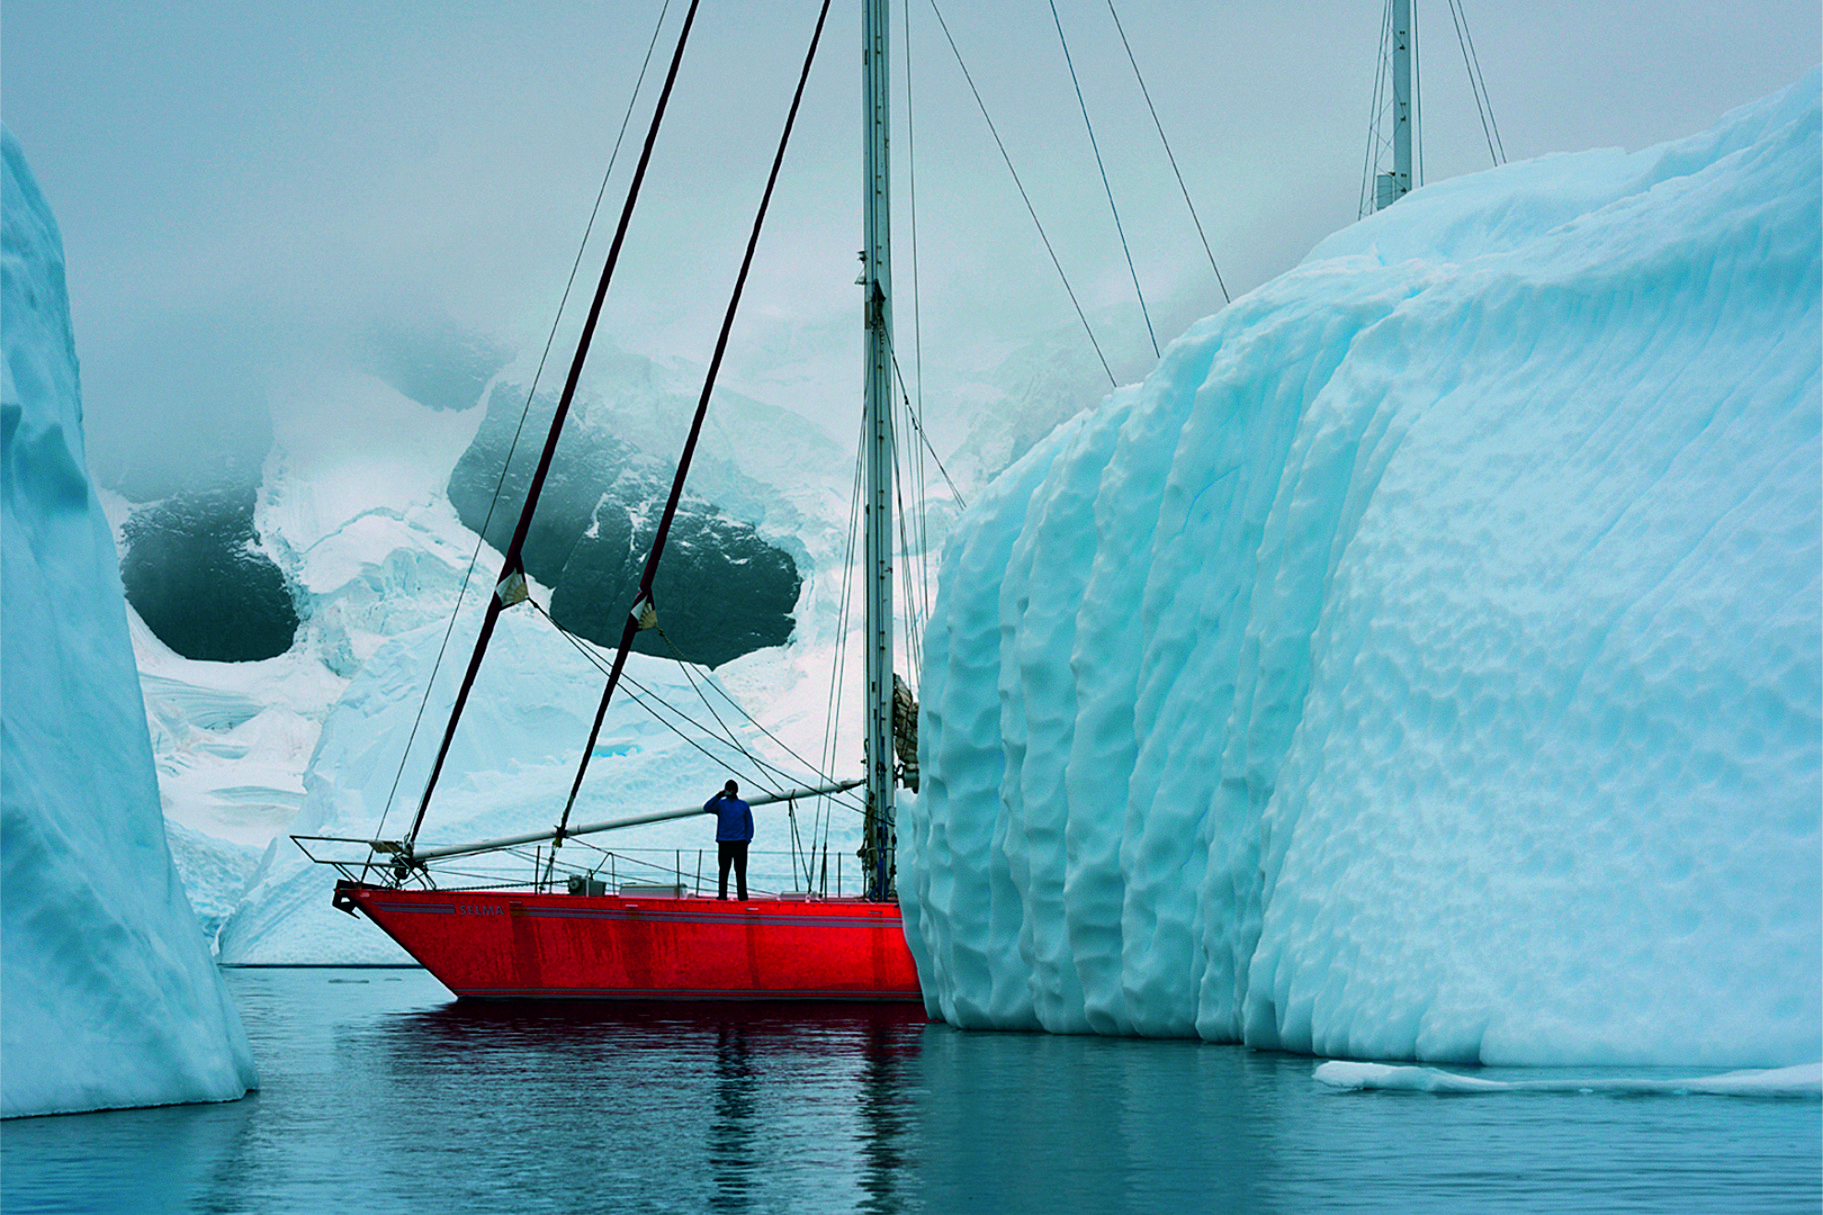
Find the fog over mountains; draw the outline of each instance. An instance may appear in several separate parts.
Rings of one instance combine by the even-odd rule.
[[[365,664],[397,637],[430,629],[438,643],[394,672],[423,684],[435,662],[447,673],[465,664],[473,620],[440,641],[459,599],[472,607],[492,584],[555,404],[550,367],[533,393],[537,364],[456,328],[419,325],[372,337],[357,359],[298,380],[274,396],[269,443],[254,478],[234,476],[227,462],[199,474],[199,487],[138,500],[103,490],[118,542],[175,859],[211,939],[274,869],[306,885],[285,835],[305,821],[367,831],[379,821],[337,819],[348,810],[308,809],[307,772],[329,714]],[[786,405],[718,388],[655,590],[662,630],[640,634],[638,650],[712,667],[742,690],[742,703],[806,755],[821,747],[847,583],[855,449],[811,418],[835,398],[859,392],[804,378],[803,339],[781,340],[777,368],[760,387]],[[617,641],[701,383],[701,366],[623,351],[599,340],[530,531],[525,559],[538,601],[570,632],[601,645]],[[915,434],[901,440],[924,460],[932,497],[906,526],[912,574],[922,580],[959,511],[944,474],[966,495],[1096,395],[1081,341],[1062,331],[1014,348],[988,348],[982,371],[952,370],[954,389],[927,404],[921,430],[942,447],[943,473]],[[397,769],[409,738],[416,752],[434,745],[438,720],[418,731],[401,721],[373,759],[374,771]],[[653,798],[719,771],[682,766],[673,781],[644,785]],[[580,707],[559,742],[573,758],[588,730]],[[585,700],[598,693],[599,676],[584,664],[568,673]],[[604,817],[617,811],[625,774],[601,790]],[[688,832],[652,830],[641,843],[698,843]],[[235,935],[241,959],[267,958],[244,929]],[[374,795],[390,803],[416,796],[408,781]],[[837,697],[838,720],[854,729],[855,701]],[[534,799],[522,812],[537,823],[551,812]],[[368,952],[375,942],[310,947]],[[486,694],[520,698],[509,680]]]

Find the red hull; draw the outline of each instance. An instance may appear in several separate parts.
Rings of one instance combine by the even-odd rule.
[[[922,997],[897,905],[848,900],[749,900],[388,889],[344,881],[337,885],[337,905],[358,908],[459,997],[645,1000],[918,1000]]]

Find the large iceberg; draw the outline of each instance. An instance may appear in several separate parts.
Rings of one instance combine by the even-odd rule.
[[[902,897],[930,1013],[961,1026],[1185,1036],[1331,1055],[1498,1063],[1798,1064],[1823,1058],[1820,489],[1819,77],[1815,75],[1693,138],[1644,151],[1553,156],[1431,186],[1324,242],[1296,269],[1191,329],[1147,380],[1062,428],[1001,477],[961,522],[946,552],[922,676],[922,798],[902,811]]]
[[[258,1083],[248,1042],[200,933],[169,854],[113,542],[86,471],[77,370],[58,230],[10,131],[0,135],[4,167],[4,379],[0,394],[0,559],[5,617],[0,642],[4,687],[0,708],[0,874],[4,892],[0,907],[0,1114],[7,1117],[138,1105],[235,1099]]]

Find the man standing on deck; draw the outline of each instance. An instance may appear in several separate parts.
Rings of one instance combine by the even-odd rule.
[[[718,844],[719,899],[726,900],[728,896],[728,877],[731,864],[736,872],[738,900],[747,901],[747,852],[754,830],[749,804],[738,797],[738,783],[730,778],[722,790],[705,803],[704,811],[718,816],[717,840]]]

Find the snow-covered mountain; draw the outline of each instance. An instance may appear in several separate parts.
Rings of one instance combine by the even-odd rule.
[[[330,910],[333,871],[308,865],[286,837],[299,832],[372,838],[410,821],[500,555],[477,531],[504,544],[551,406],[539,391],[496,506],[491,495],[528,394],[529,369],[510,361],[486,378],[354,367],[289,385],[273,404],[273,443],[243,522],[236,489],[137,503],[103,495],[131,569],[136,538],[152,537],[217,577],[201,631],[184,614],[201,580],[189,573],[161,584],[168,613],[206,636],[236,628],[268,576],[285,586],[298,623],[283,653],[236,663],[180,655],[130,610],[175,858],[224,961],[385,961],[401,957],[385,937]],[[718,391],[699,449],[657,596],[665,645],[687,650],[706,634],[715,671],[637,660],[630,671],[640,685],[704,716],[698,686],[753,750],[807,778],[812,763],[858,769],[858,704],[849,688],[837,697],[838,735],[824,735],[845,600],[852,601],[846,552],[854,458],[807,417],[736,391]],[[701,382],[701,368],[626,353],[601,340],[543,498],[529,564],[536,602],[583,637],[617,634],[629,598],[613,580],[650,529]],[[470,708],[424,842],[547,828],[559,814],[602,686],[599,671],[524,607],[502,626]],[[700,803],[725,777],[724,760],[753,788],[780,784],[738,755],[703,756],[660,729],[626,695],[608,720],[577,812],[583,820]],[[615,846],[694,850],[705,837],[693,825],[644,828]],[[859,824],[827,810],[818,831],[849,852]],[[782,848],[791,827],[785,810],[761,822],[762,847]],[[931,561],[954,507],[936,507],[919,566]],[[487,365],[452,341],[462,367]],[[452,384],[475,394],[458,408]]]
[[[248,1043],[172,866],[124,608],[118,559],[87,471],[77,362],[65,287],[63,249],[56,225],[10,131],[0,132],[4,172],[0,305],[5,317],[0,395],[0,555],[5,613],[0,633],[0,879],[0,1117],[239,1098],[258,1082]]]
[[[364,663],[393,636],[448,624],[471,561],[480,560],[479,587],[498,569],[499,555],[465,526],[449,498],[452,473],[475,445],[495,375],[511,372],[455,340],[436,342],[419,334],[410,343],[374,341],[372,361],[285,385],[272,404],[273,443],[258,477],[244,486],[215,479],[197,490],[138,504],[102,490],[134,600],[183,631],[170,641],[201,653],[180,653],[128,606],[176,861],[210,937],[237,904],[268,845],[291,828],[304,802],[304,773],[325,720]],[[277,586],[290,621],[276,646],[273,627],[252,628],[249,617],[273,616],[269,583]],[[244,653],[242,661],[216,661],[223,647]],[[649,392],[654,410],[676,403]]]
[[[945,555],[922,678],[922,798],[902,814],[902,897],[929,1010],[956,1025],[1186,1036],[1353,1057],[1509,1062],[1809,1063],[1823,1055],[1823,803],[1823,467],[1820,463],[1820,76],[1814,75],[1703,135],[1649,150],[1550,157],[1428,187],[1320,245],[1300,267],[1190,329],[1147,380],[1046,438],[965,515]]]

